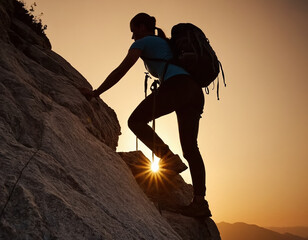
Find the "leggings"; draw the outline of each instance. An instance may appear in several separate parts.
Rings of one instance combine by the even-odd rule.
[[[202,89],[189,75],[177,75],[162,83],[160,87],[154,92],[153,92],[142,101],[132,113],[128,121],[128,126],[141,141],[149,148],[153,151],[155,155],[161,158],[169,152],[170,152],[169,148],[148,124],[151,121],[174,111],[176,112],[178,124],[180,140],[184,158],[186,159],[189,165],[194,191],[194,195],[201,196],[205,196],[206,187],[205,186],[205,169],[202,157],[199,151],[197,140],[199,126],[199,122],[204,106],[204,97]]]

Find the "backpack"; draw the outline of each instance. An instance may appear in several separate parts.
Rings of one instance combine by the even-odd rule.
[[[224,73],[223,70],[222,65],[218,59],[215,52],[211,46],[208,39],[200,28],[190,23],[180,23],[172,27],[171,32],[171,38],[168,42],[174,55],[174,58],[170,60],[142,57],[143,60],[160,61],[165,61],[166,63],[163,76],[163,80],[168,64],[175,64],[185,69],[200,86],[200,87],[205,88],[207,95],[209,92],[208,86],[217,78],[221,70],[225,87],[226,86]],[[217,97],[219,101],[219,79],[218,77],[217,86]],[[146,92],[148,76],[146,74],[145,83],[145,92]],[[152,88],[156,89],[157,82],[154,83],[155,87],[151,86],[151,90]]]
[[[221,70],[225,86],[226,86],[225,81],[224,73],[220,62],[217,57],[215,52],[211,46],[209,41],[201,29],[194,25],[190,23],[180,23],[172,27],[170,43],[169,43],[174,55],[173,63],[182,67],[191,74],[194,80],[196,80],[201,87],[206,88],[206,93],[210,93],[208,87],[218,76]],[[219,100],[219,80],[218,78],[217,87],[217,96]]]

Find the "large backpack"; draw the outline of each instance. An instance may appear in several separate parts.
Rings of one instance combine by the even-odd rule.
[[[143,60],[147,59],[153,61],[165,61],[166,63],[163,75],[163,79],[169,63],[175,64],[184,68],[188,72],[189,72],[194,80],[197,81],[200,86],[205,88],[206,93],[210,93],[208,87],[218,76],[221,68],[224,84],[226,87],[224,73],[220,62],[217,57],[215,52],[211,46],[209,41],[201,29],[194,25],[190,23],[180,23],[172,27],[171,32],[171,38],[168,42],[173,52],[174,58],[170,60],[152,58],[142,57]],[[145,80],[145,95],[146,93],[147,83],[149,76],[147,73]],[[219,100],[219,79],[218,77],[217,86],[217,97]],[[151,90],[156,89],[158,81],[154,82],[155,87],[151,86]]]
[[[223,79],[225,85],[224,73],[220,62],[217,57],[215,52],[211,46],[209,41],[201,29],[194,25],[190,23],[180,23],[172,27],[171,34],[170,45],[172,49],[174,56],[174,63],[182,67],[190,73],[194,79],[198,82],[200,86],[205,88],[208,93],[208,87],[218,76],[221,68]],[[217,83],[217,96],[219,100],[219,80]]]

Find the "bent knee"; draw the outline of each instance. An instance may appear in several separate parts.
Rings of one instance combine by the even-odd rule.
[[[134,117],[131,117],[134,115],[131,115],[128,120],[127,124],[128,124],[129,129],[133,131],[134,128],[135,130],[136,122],[135,120]]]
[[[139,127],[138,126],[145,124],[148,124],[145,122],[140,118],[136,117],[137,116],[132,114],[129,118],[127,124],[128,122],[128,127],[134,132],[135,129]]]
[[[128,127],[132,130],[141,125],[146,125],[152,120],[147,118],[146,114],[144,114],[133,112],[130,116],[128,120]]]

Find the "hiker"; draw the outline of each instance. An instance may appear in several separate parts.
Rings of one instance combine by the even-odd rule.
[[[173,64],[167,64],[166,61],[154,61],[153,58],[169,60],[173,57],[172,52],[165,35],[161,29],[156,27],[156,19],[145,13],[139,13],[130,21],[130,27],[132,34],[133,43],[130,48],[127,55],[122,62],[106,79],[97,89],[93,91],[89,90],[83,94],[89,99],[99,96],[117,83],[135,63],[140,58],[142,58],[148,71],[161,82],[160,86],[143,100],[132,113],[128,121],[128,126],[144,144],[154,152],[154,154],[160,158],[161,166],[166,169],[179,174],[187,168],[177,154],[176,156],[148,124],[152,120],[175,111],[177,116],[180,139],[183,155],[189,164],[192,180],[194,192],[194,197],[191,203],[187,206],[182,207],[180,211],[183,215],[195,217],[200,216],[211,216],[207,201],[205,199],[205,167],[197,145],[197,140],[199,124],[204,105],[204,97],[202,89],[192,78],[189,73],[182,68]],[[157,30],[157,36],[154,34]]]

